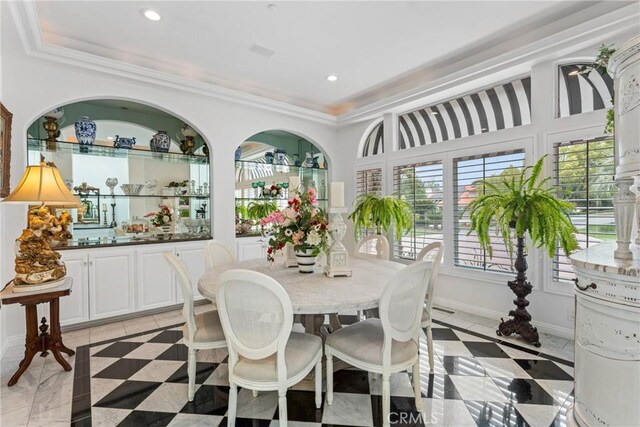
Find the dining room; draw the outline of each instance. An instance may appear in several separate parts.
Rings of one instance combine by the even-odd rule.
[[[640,141],[640,3],[636,1],[126,1],[0,1],[0,426],[396,426],[640,426]]]

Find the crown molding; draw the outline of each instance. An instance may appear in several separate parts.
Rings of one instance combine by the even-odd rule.
[[[138,66],[59,46],[55,46],[44,43],[34,0],[26,0],[18,2],[8,2],[9,8],[15,22],[24,50],[27,55],[48,61],[60,63],[120,77],[166,87],[241,105],[286,115],[323,124],[336,126],[336,116],[276,100],[231,89],[212,84],[192,80]]]
[[[556,59],[560,55],[565,55],[603,41],[607,38],[638,30],[638,23],[640,16],[637,5],[629,5],[522,46],[469,65],[461,61],[441,67],[433,71],[434,78],[431,82],[340,115],[337,119],[338,127],[379,117],[386,112],[401,113],[412,110],[427,102],[439,102],[450,96],[439,99],[426,99],[438,95],[445,91],[455,91],[463,85],[482,79],[481,85],[485,86],[530,72],[531,66],[546,60]]]

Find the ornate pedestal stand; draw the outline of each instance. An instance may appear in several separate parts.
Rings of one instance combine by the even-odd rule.
[[[516,294],[517,298],[513,301],[517,308],[509,312],[509,316],[513,316],[513,319],[502,320],[496,332],[499,335],[509,336],[513,333],[519,334],[526,341],[537,347],[541,345],[539,341],[539,335],[536,328],[532,326],[530,322],[532,318],[526,309],[530,302],[525,297],[532,292],[532,285],[527,281],[526,272],[528,267],[524,252],[524,238],[518,236],[517,241],[517,257],[514,265],[517,271],[516,280],[507,282],[510,289]]]
[[[329,231],[333,243],[329,249],[327,257],[327,265],[325,268],[325,274],[330,277],[343,276],[351,276],[352,271],[348,266],[348,252],[341,241],[346,232],[347,228],[342,217],[342,213],[347,213],[347,208],[330,208],[329,211],[330,216]]]

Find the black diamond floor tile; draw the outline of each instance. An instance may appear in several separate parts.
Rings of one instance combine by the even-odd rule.
[[[162,383],[158,382],[136,381],[125,381],[109,393],[93,406],[112,408],[127,409],[134,409],[158,388]]]
[[[208,415],[224,415],[227,413],[229,396],[229,386],[219,386],[203,385],[196,391],[193,402],[187,402],[180,412],[184,413],[188,413]]]
[[[444,328],[432,327],[432,334],[433,340],[461,341],[455,333],[454,331],[448,328]]]
[[[257,419],[240,418],[236,418],[235,427],[269,427],[271,424],[271,420]],[[226,416],[217,427],[228,427],[228,419]]]
[[[139,342],[115,342],[93,355],[99,357],[104,357],[121,358],[125,356],[132,351],[143,344]]]
[[[395,426],[425,426],[420,413],[416,408],[414,397],[407,397],[391,396],[390,403],[390,423]],[[372,395],[371,397],[373,421],[374,426],[383,426],[382,413],[382,397]]]
[[[462,399],[455,386],[448,375],[444,374],[439,374],[429,373],[427,377],[423,375],[421,377],[421,390],[423,395],[428,398],[458,400]],[[425,378],[428,381],[425,387]]]
[[[214,371],[219,364],[214,363],[196,362],[196,376],[195,383],[200,384],[204,383]],[[188,383],[188,363],[184,363],[171,377],[166,380],[166,382],[177,383]]]
[[[474,357],[480,357],[503,358],[509,358],[508,354],[503,351],[496,343],[490,342],[464,342],[464,345],[467,347]]]
[[[544,405],[554,405],[554,398],[533,379],[519,379],[497,378],[493,378],[494,381],[506,396],[508,398],[514,403],[520,403]]]
[[[465,401],[468,410],[479,427],[531,427],[517,410],[512,403],[487,402],[479,401]]]
[[[532,360],[514,359],[514,361],[528,373],[533,379],[556,380],[572,381],[573,377],[553,362],[548,360]]]
[[[475,358],[462,356],[441,356],[443,366],[449,375],[485,376],[486,376],[485,370]]]
[[[366,371],[356,370],[341,370],[334,373],[334,392],[367,394],[370,392],[369,385],[369,375]]]
[[[168,425],[175,416],[175,413],[142,411],[137,411],[133,410],[117,427],[138,427],[142,426],[149,427],[164,427]]]
[[[315,404],[315,392],[294,390],[287,390],[287,413],[288,421],[315,422],[320,423],[322,420],[322,409],[316,409]],[[279,408],[276,408],[274,419],[279,419]]]
[[[161,360],[188,361],[188,348],[183,344],[174,344],[157,357],[156,359]]]
[[[120,359],[95,375],[94,378],[118,379],[125,380],[133,375],[149,363],[151,360],[133,359]]]
[[[160,333],[147,342],[158,343],[174,344],[183,338],[183,333],[180,331],[167,330]]]

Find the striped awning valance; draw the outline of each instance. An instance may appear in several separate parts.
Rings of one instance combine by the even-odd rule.
[[[592,71],[587,75],[576,73],[584,64],[569,64],[559,66],[558,91],[558,117],[565,117],[611,107],[611,101],[613,94],[613,79],[607,74],[601,74],[597,71]]]
[[[365,157],[384,153],[384,128],[382,121],[374,127],[369,134],[364,142],[361,153],[361,157]]]
[[[405,149],[455,139],[487,132],[510,128],[531,123],[531,78],[527,77],[488,89],[404,114],[399,116],[399,149]]]

